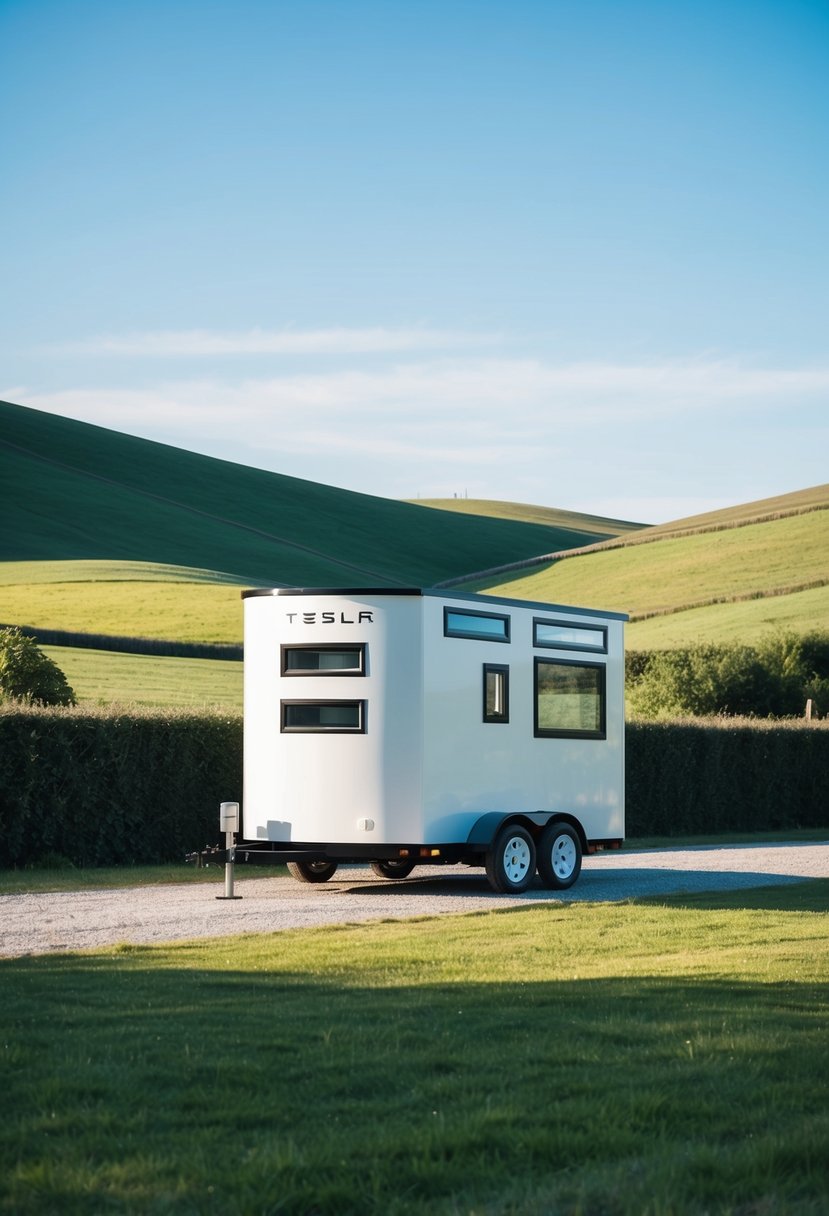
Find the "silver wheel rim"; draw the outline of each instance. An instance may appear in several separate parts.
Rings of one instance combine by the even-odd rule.
[[[503,852],[504,870],[507,880],[512,884],[518,884],[527,876],[531,859],[529,844],[522,838],[517,836],[509,839]]]
[[[327,861],[314,861],[307,864],[310,870],[315,873],[321,873],[328,869],[331,863]]]
[[[555,838],[552,849],[552,865],[553,871],[558,879],[565,880],[572,876],[576,863],[576,847],[572,838],[565,833]]]

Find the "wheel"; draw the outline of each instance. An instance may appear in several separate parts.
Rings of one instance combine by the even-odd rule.
[[[411,873],[415,866],[415,862],[404,858],[398,859],[386,859],[371,862],[371,868],[375,874],[386,879],[402,879],[408,877]]]
[[[570,825],[559,820],[547,825],[540,836],[538,850],[538,870],[545,887],[553,889],[566,889],[573,885],[579,876],[582,862],[582,847],[578,832]]]
[[[298,881],[308,883],[323,883],[331,879],[338,867],[338,863],[333,861],[318,860],[309,862],[288,862],[287,867],[291,875]]]
[[[519,825],[508,825],[499,832],[492,847],[486,854],[486,871],[490,884],[497,892],[505,894],[516,894],[525,891],[533,881],[536,865],[536,851],[533,839],[529,831]]]

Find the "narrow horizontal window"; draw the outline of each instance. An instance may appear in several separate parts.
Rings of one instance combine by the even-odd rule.
[[[484,683],[483,692],[483,721],[489,723],[509,723],[509,668],[505,666],[485,664],[483,668]]]
[[[283,676],[352,675],[361,676],[366,674],[366,643],[344,645],[332,644],[302,645],[282,645],[281,650],[281,672]]]
[[[510,616],[506,615],[458,609],[451,609],[447,607],[444,611],[444,635],[451,637],[510,642]]]
[[[561,649],[571,649],[601,653],[607,653],[607,628],[603,626],[592,626],[576,625],[566,622],[533,618],[534,646]]]
[[[604,664],[579,663],[571,660],[549,660],[535,658],[535,737],[564,737],[602,739],[606,737],[606,669]]]
[[[283,733],[365,733],[366,725],[366,703],[363,699],[353,701],[281,701],[281,729]]]

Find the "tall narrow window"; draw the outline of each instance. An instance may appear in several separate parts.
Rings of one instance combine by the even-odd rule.
[[[509,667],[499,665],[485,664],[483,668],[483,721],[489,723],[509,723]]]
[[[605,705],[606,669],[604,664],[584,663],[568,660],[535,659],[535,736],[540,737],[566,737],[603,740],[606,736],[606,710]]]

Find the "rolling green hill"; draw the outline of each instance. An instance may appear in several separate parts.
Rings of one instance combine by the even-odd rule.
[[[4,528],[0,540],[0,561],[103,559],[146,562],[221,571],[245,582],[278,585],[347,585],[356,583],[427,585],[482,568],[555,549],[575,547],[596,539],[590,528],[563,527],[435,511],[242,466],[7,403],[0,403],[0,482]]]
[[[626,639],[630,648],[685,646],[691,641],[749,641],[776,627],[804,631],[829,628],[829,489],[828,485],[651,529],[597,547],[588,552],[482,576],[462,583],[464,590],[482,590],[493,594],[625,611],[632,615]]]
[[[552,528],[579,531],[593,536],[593,540],[597,542],[633,533],[645,528],[643,524],[535,505],[494,500],[458,498],[408,500],[420,506],[492,518],[519,520]]]

